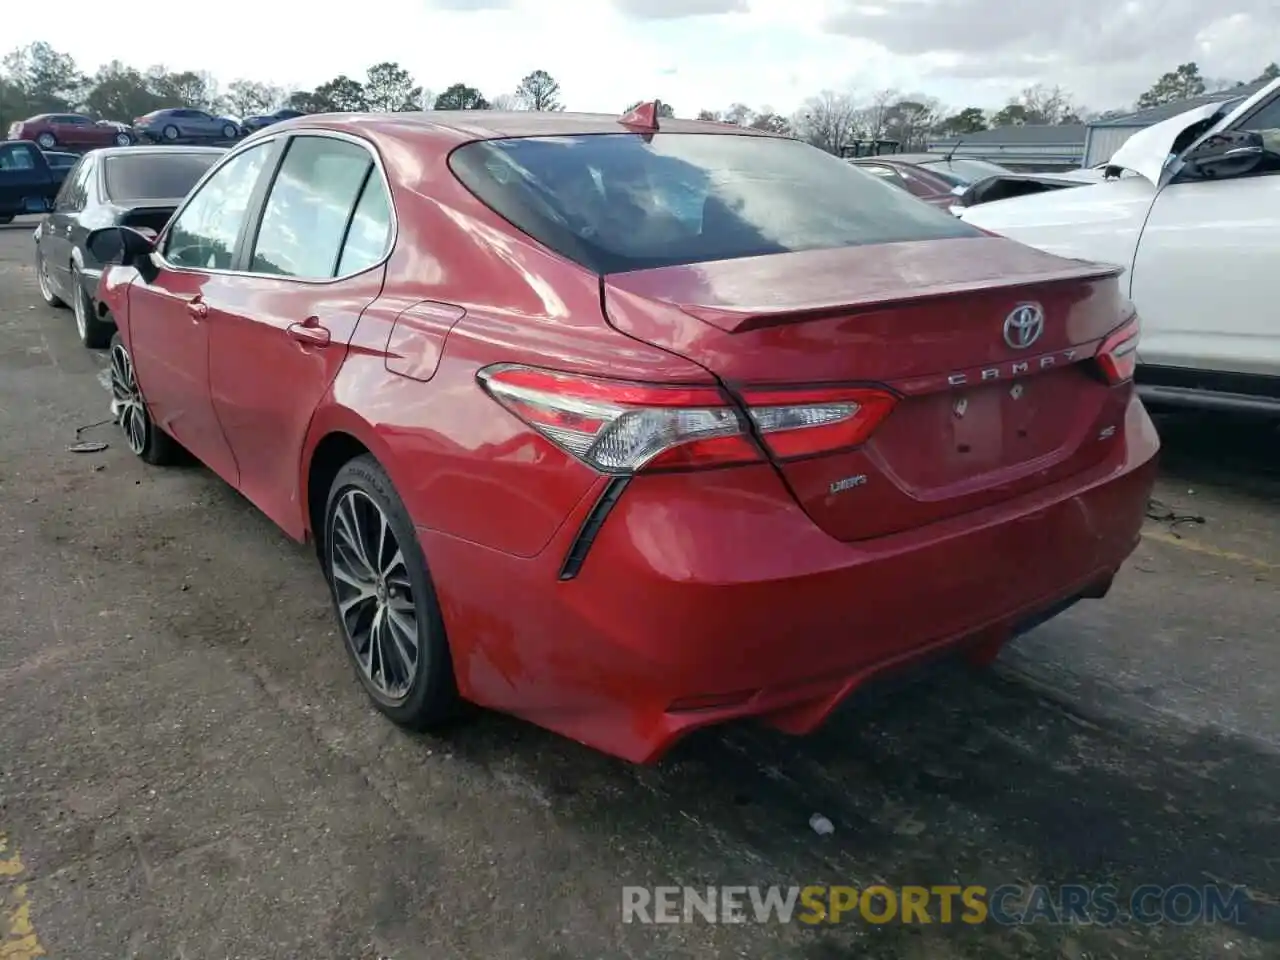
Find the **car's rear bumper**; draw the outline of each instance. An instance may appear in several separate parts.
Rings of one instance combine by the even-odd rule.
[[[582,503],[540,556],[524,560],[422,529],[419,534],[436,578],[461,692],[476,702],[514,713],[607,752],[636,761],[654,761],[688,730],[737,717],[756,716],[792,733],[812,731],[853,690],[877,675],[952,648],[985,660],[1037,614],[1078,596],[1101,596],[1138,539],[1155,471],[1156,433],[1140,402],[1131,401],[1122,443],[1094,470],[1018,499],[901,534],[854,543],[836,541],[816,527],[783,489],[771,467],[637,478],[619,497],[576,576],[561,581],[559,571],[595,501]]]

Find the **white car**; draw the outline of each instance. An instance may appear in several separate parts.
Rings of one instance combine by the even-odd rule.
[[[956,211],[968,223],[1059,255],[1124,265],[1129,296],[1137,306],[1143,325],[1137,381],[1143,398],[1152,403],[1280,414],[1280,312],[1273,297],[1280,265],[1280,79],[1250,97],[1199,107],[1134,134],[1113,156],[1107,180],[981,204]]]

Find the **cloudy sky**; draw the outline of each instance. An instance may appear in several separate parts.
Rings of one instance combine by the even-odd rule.
[[[356,77],[377,60],[399,61],[435,93],[455,82],[467,82],[491,96],[511,91],[527,71],[545,68],[559,80],[569,109],[615,111],[640,98],[661,97],[682,116],[740,101],[790,114],[806,97],[825,88],[867,93],[888,87],[929,93],[952,105],[997,106],[1032,82],[1063,84],[1087,107],[1104,109],[1129,103],[1161,73],[1186,60],[1197,60],[1205,76],[1249,79],[1280,52],[1279,0],[1059,0],[447,0],[360,0],[350,3],[291,0],[221,0],[217,4],[109,3],[104,0],[59,0],[56,19],[41,5],[7,0],[2,38],[7,45],[46,39],[90,70],[114,57],[142,67],[159,61],[174,69],[208,70],[225,83],[241,76],[306,89],[343,71]]]

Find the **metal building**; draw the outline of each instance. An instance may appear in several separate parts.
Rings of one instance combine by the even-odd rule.
[[[1014,170],[1046,171],[1076,168],[1083,164],[1086,126],[1078,124],[1058,125],[1023,125],[1003,127],[927,142],[926,149],[931,154],[952,155],[956,158],[983,159]]]

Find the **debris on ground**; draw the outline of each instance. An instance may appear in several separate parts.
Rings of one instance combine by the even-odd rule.
[[[1203,515],[1187,513],[1180,513],[1157,499],[1151,497],[1148,501],[1146,512],[1147,519],[1159,522],[1167,523],[1173,528],[1186,524],[1194,524],[1203,525],[1206,521]],[[1170,529],[1174,536],[1179,536],[1176,529]]]
[[[832,822],[824,816],[818,813],[814,813],[809,820],[810,827],[820,836],[827,836],[835,833],[835,828]]]

